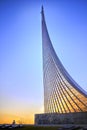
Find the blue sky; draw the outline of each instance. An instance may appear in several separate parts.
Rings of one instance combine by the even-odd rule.
[[[48,29],[49,34],[54,47],[57,54],[64,66],[69,73],[81,87],[87,91],[87,1],[85,0],[0,0],[0,117],[3,123],[8,121],[2,118],[7,118],[6,116],[12,117],[9,122],[17,117],[17,120],[23,119],[25,123],[32,123],[34,113],[38,113],[43,112],[43,97],[42,64],[42,55],[41,20],[41,7],[43,3],[44,8],[46,21]]]

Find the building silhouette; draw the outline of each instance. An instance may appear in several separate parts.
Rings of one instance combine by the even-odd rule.
[[[77,117],[78,119],[77,113],[79,113],[79,119],[80,117],[84,117],[83,115],[83,112],[87,116],[87,96],[87,92],[84,91],[72,78],[66,70],[62,64],[59,58],[58,58],[52,45],[52,43],[49,36],[45,20],[44,11],[42,6],[42,13],[41,11],[42,17],[42,40],[43,66],[43,75],[44,93],[44,114],[37,114],[35,120],[37,124],[38,122],[43,124],[43,122],[50,122],[55,123],[57,120],[57,124],[58,123],[57,119],[61,118],[61,113],[63,118],[67,121],[64,122],[68,123],[67,122],[71,116],[73,117],[73,121],[71,119],[70,121],[73,122]],[[52,121],[55,116],[56,121]],[[83,124],[87,119],[87,117],[86,117],[86,120],[85,118],[84,119]],[[80,122],[82,122],[79,120],[75,120],[75,121]],[[58,117],[55,115],[59,114],[60,116]],[[68,118],[66,120],[66,116]],[[64,114],[65,116],[63,117]],[[67,115],[66,114],[69,114]]]

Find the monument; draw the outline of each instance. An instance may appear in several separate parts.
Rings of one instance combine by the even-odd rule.
[[[35,124],[62,124],[67,123],[72,124],[87,124],[87,92],[82,89],[72,78],[66,70],[62,64],[55,51],[52,45],[52,43],[49,36],[45,20],[44,11],[42,6],[42,12],[41,10],[42,18],[42,43],[43,61],[43,75],[44,93],[44,114],[36,114],[35,117]]]

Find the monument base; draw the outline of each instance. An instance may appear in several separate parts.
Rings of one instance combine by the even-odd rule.
[[[73,112],[75,113],[60,113],[62,114],[58,113],[49,113],[39,114],[35,114],[35,125],[46,124],[87,124],[87,112],[75,112],[77,113]]]

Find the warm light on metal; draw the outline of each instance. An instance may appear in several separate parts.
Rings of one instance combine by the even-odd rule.
[[[64,67],[57,56],[51,42],[46,25],[44,14],[44,10],[42,5],[42,38],[43,57],[43,74],[44,92],[44,109],[45,113],[62,113],[79,112],[83,112],[87,111],[87,93],[74,81],[65,69]]]

